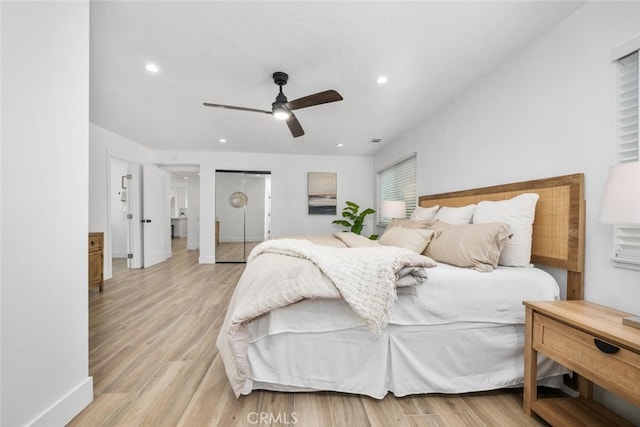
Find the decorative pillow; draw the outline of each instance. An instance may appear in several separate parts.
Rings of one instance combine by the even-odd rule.
[[[378,241],[381,245],[402,247],[413,251],[417,253],[422,253],[430,242],[434,234],[434,230],[405,228],[401,227],[392,227],[382,235]]]
[[[437,261],[461,267],[468,267],[485,272],[491,271],[497,266],[501,251],[505,243],[509,238],[511,234],[508,224],[503,223],[470,224],[454,225],[439,221],[432,225],[432,229],[436,232],[426,250],[425,254]]]
[[[473,223],[503,222],[509,224],[514,236],[506,243],[499,260],[500,265],[520,267],[529,266],[531,257],[532,233],[535,214],[535,208],[540,195],[533,193],[524,193],[508,200],[498,201],[483,201],[477,204],[473,219]]]
[[[413,229],[425,229],[429,227],[434,221],[424,220],[419,220],[415,221],[410,219],[394,219],[387,225],[383,233],[384,234],[389,230],[394,227],[399,227]]]
[[[370,247],[379,246],[378,241],[370,239],[364,236],[356,234],[349,231],[335,232],[332,236],[343,242],[346,246],[350,248],[359,247]]]
[[[410,217],[410,220],[424,220],[433,221],[439,208],[439,205],[433,206],[434,207],[425,208],[417,206]]]
[[[462,224],[466,224],[470,223],[473,216],[476,205],[475,204],[471,204],[463,207],[448,207],[444,206],[439,209],[436,214],[435,219],[450,224],[455,225]]]

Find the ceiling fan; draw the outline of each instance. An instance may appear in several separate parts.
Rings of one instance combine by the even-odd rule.
[[[285,120],[294,138],[304,135],[304,131],[292,111],[317,105],[339,101],[343,99],[341,95],[335,90],[328,90],[289,101],[282,91],[282,86],[287,84],[289,76],[285,73],[280,71],[273,74],[274,83],[279,86],[279,92],[272,106],[272,111],[249,108],[209,103],[203,103],[204,106],[237,110],[269,114],[280,120]]]

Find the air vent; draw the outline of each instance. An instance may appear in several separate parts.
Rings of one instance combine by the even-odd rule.
[[[368,142],[371,144],[378,144],[383,140],[380,138],[375,138],[371,140]]]

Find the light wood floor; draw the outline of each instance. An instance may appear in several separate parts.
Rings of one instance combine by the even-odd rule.
[[[216,247],[216,262],[244,262],[249,255],[252,249],[262,242],[246,242],[242,243],[234,242],[220,242]]]
[[[459,395],[422,395],[399,398],[389,395],[383,400],[332,392],[298,393],[255,392],[235,400],[227,381],[215,344],[229,298],[245,265],[239,264],[197,265],[198,251],[186,251],[186,239],[175,239],[173,243],[173,257],[164,263],[145,269],[119,271],[115,278],[105,282],[103,294],[91,288],[89,299],[89,370],[94,382],[94,401],[71,422],[69,426],[256,426],[275,425],[320,426],[540,426],[546,424],[538,418],[528,418],[521,409],[521,389]]]

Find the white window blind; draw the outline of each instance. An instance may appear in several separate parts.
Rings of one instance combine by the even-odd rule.
[[[412,156],[396,163],[378,172],[377,177],[377,224],[384,226],[390,222],[391,218],[382,217],[382,202],[385,200],[404,201],[406,205],[406,210],[407,218],[415,210],[416,204],[416,156],[414,153]]]
[[[617,60],[617,127],[616,162],[621,163],[639,160],[638,126],[639,122],[639,55],[638,51]],[[640,227],[628,226],[614,226],[614,233],[615,255],[614,261],[618,266],[630,268],[640,269]]]

